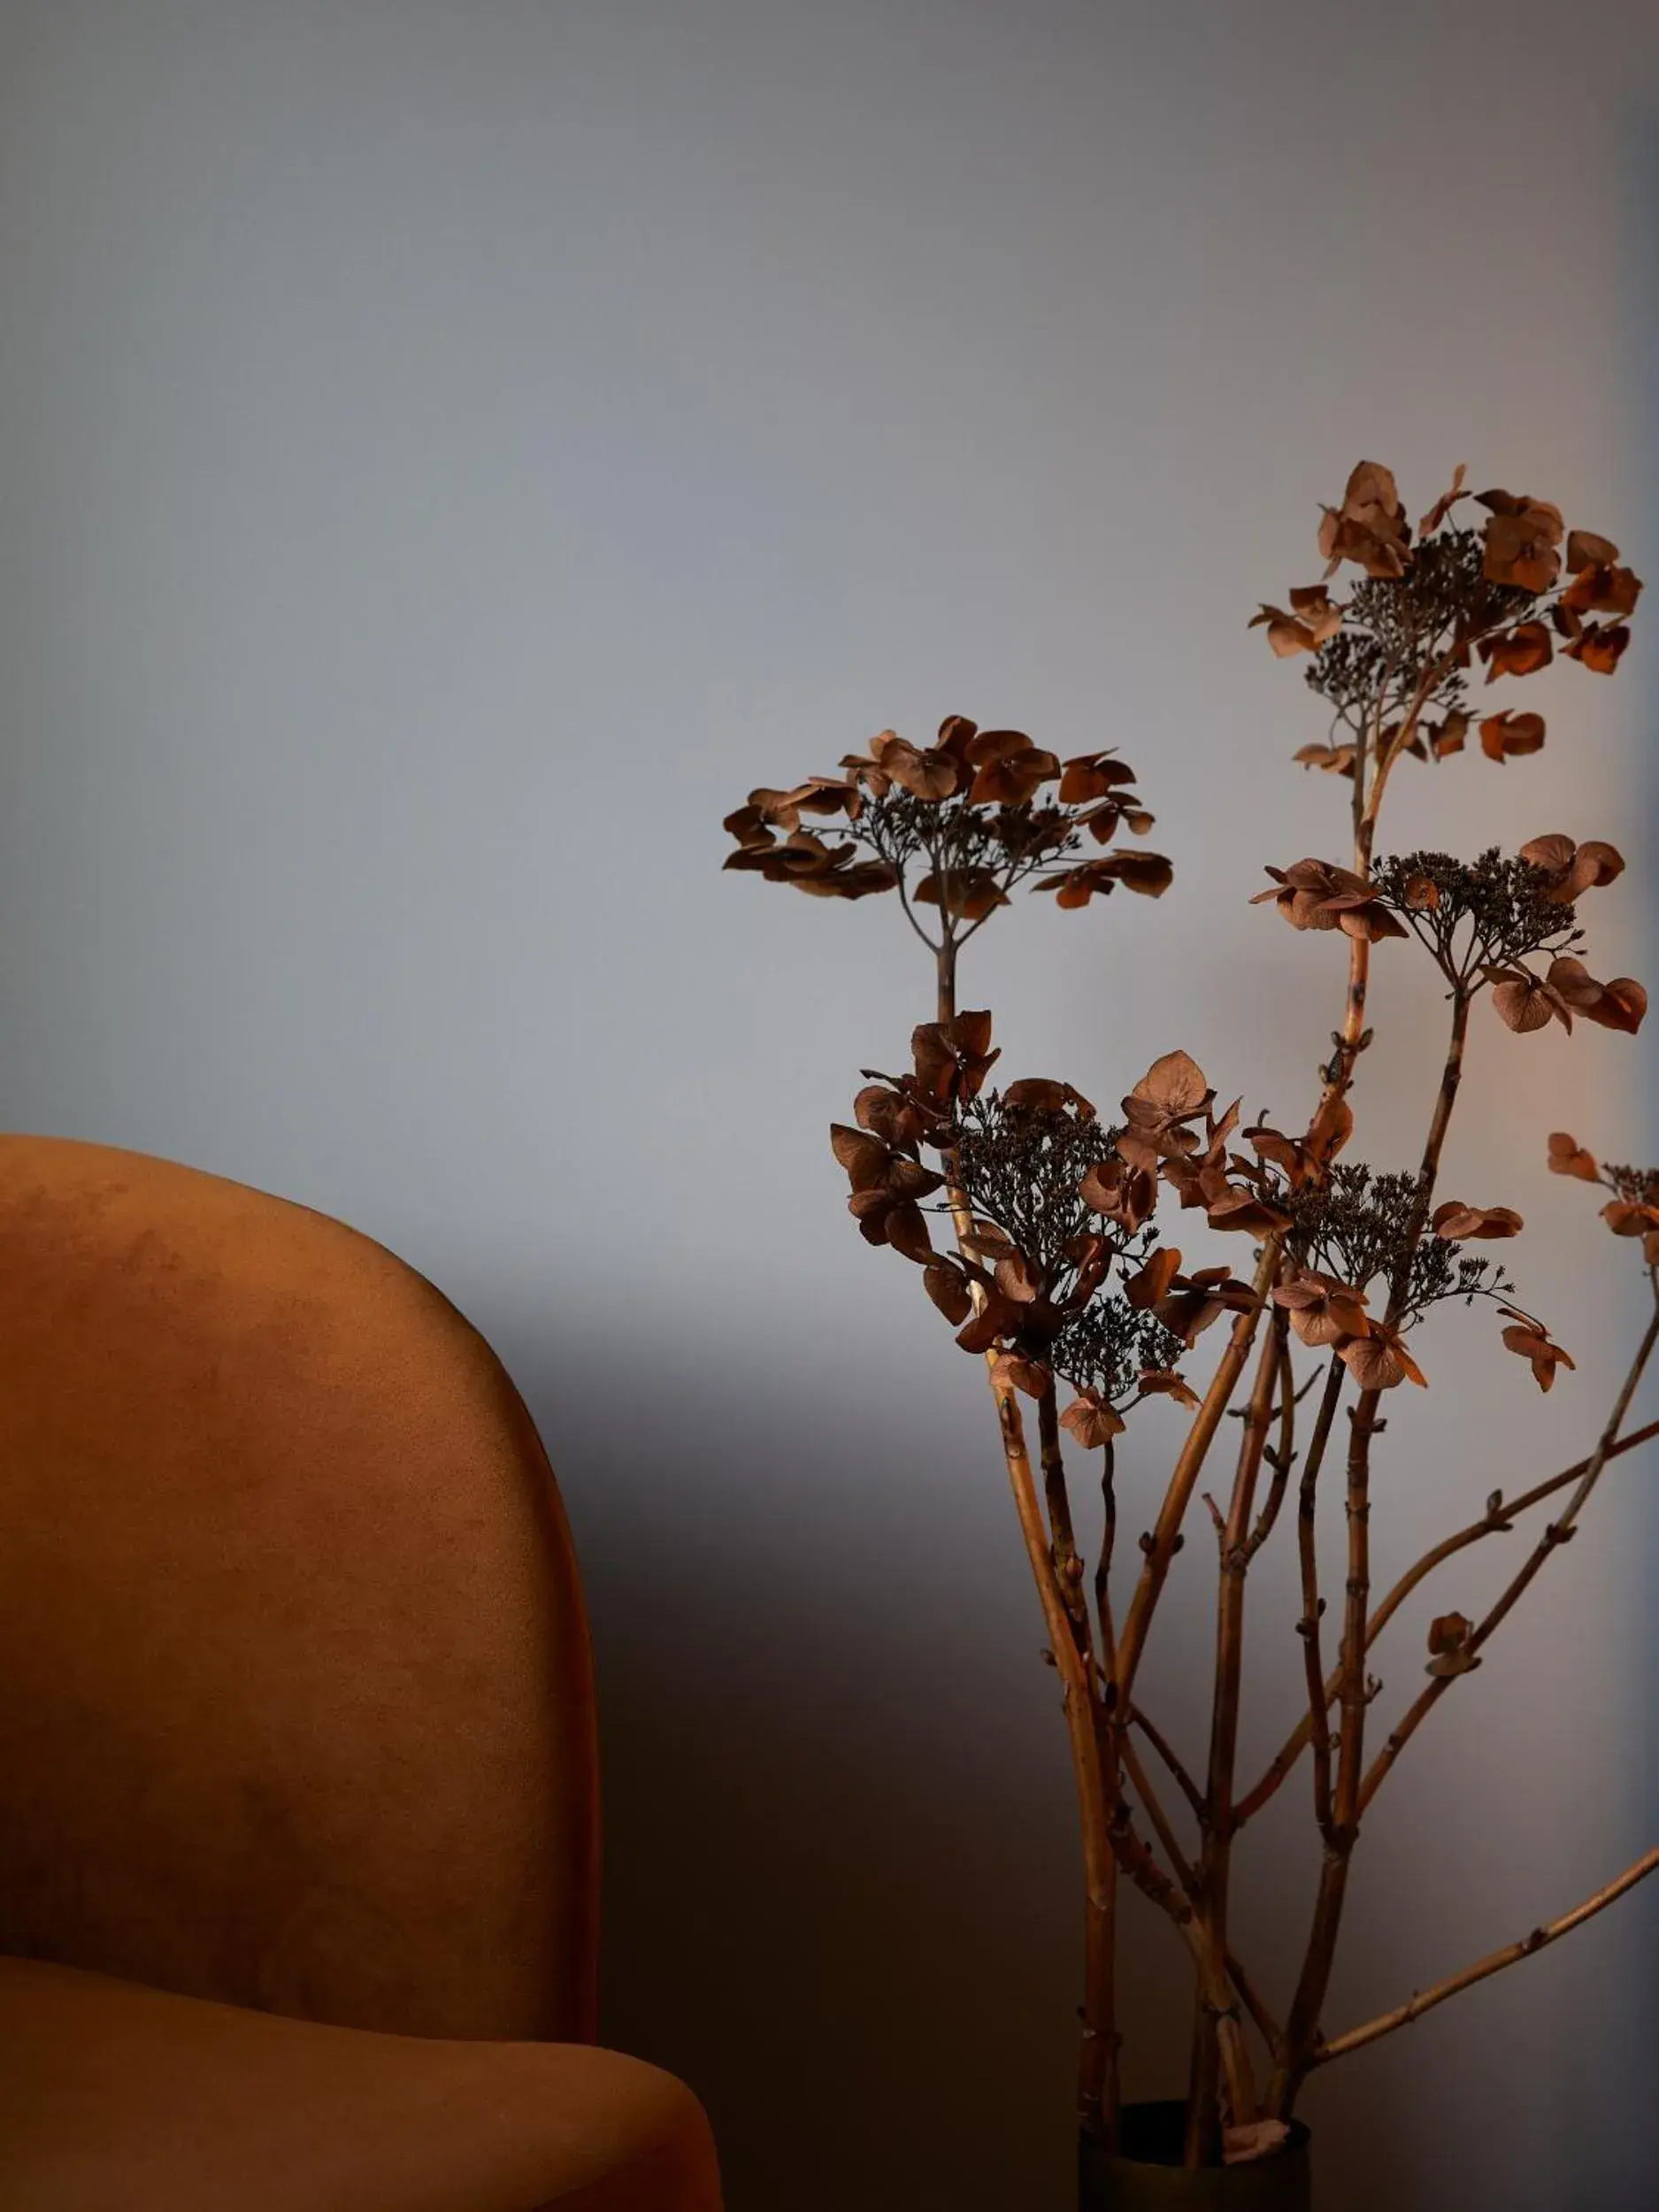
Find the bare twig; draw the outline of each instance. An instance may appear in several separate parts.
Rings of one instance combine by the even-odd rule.
[[[1285,2117],[1310,2060],[1340,1934],[1349,1870],[1361,1815],[1365,1715],[1370,1700],[1365,1676],[1369,1591],[1370,1455],[1381,1392],[1367,1387],[1350,1413],[1347,1500],[1348,1563],[1340,1655],[1340,1734],[1331,1812],[1309,1941],[1286,2024],[1284,2049],[1270,2093],[1271,2109]],[[1448,1049],[1425,1140],[1409,1225],[1392,1276],[1386,1323],[1394,1326],[1404,1312],[1416,1248],[1427,1222],[1440,1158],[1461,1081],[1471,994],[1456,988]]]
[[[1093,1662],[1087,1655],[1087,1615],[1080,1640],[1055,1566],[1053,1537],[1045,1530],[1018,1404],[1011,1390],[997,1383],[991,1354],[985,1358],[997,1409],[1004,1460],[1028,1559],[1064,1687],[1064,1707],[1078,1793],[1085,1878],[1084,2031],[1079,2061],[1079,2123],[1110,2143],[1115,2140],[1120,2095],[1115,1987],[1118,1852],[1113,1830],[1113,1807],[1120,1797],[1115,1772],[1103,1766]],[[938,1019],[955,1019],[955,949],[948,939],[937,956]],[[947,1194],[959,1241],[972,1232],[972,1217],[956,1179],[954,1157],[946,1156]]]
[[[1403,1574],[1371,1614],[1366,1638],[1368,1651],[1403,1602],[1433,1570],[1463,1549],[1487,1536],[1510,1531],[1514,1519],[1583,1477],[1591,1463],[1587,1457],[1484,1515],[1430,1549]],[[1255,1787],[1239,1804],[1235,1822],[1241,1826],[1271,1799],[1308,1746],[1314,1729],[1310,1715],[1330,1707],[1340,1685],[1340,1671],[1324,1678],[1322,1701],[1317,1687],[1310,1687],[1310,1707]],[[1606,1460],[1616,1458],[1659,1436],[1659,1420],[1655,1420],[1617,1440],[1607,1450]],[[1307,1585],[1304,1580],[1304,1618],[1307,1611]]]
[[[1211,1728],[1200,1877],[1202,1909],[1210,1945],[1225,1956],[1227,1945],[1233,1792],[1241,1680],[1245,1591],[1252,1508],[1271,1415],[1274,1388],[1283,1373],[1289,1316],[1277,1309],[1262,1342],[1256,1379],[1248,1402],[1235,1479],[1222,1539]],[[1218,2131],[1219,2046],[1201,2012],[1189,2097],[1187,2163],[1208,2158],[1210,2143]]]
[[[1195,1815],[1202,1818],[1204,1811],[1202,1796],[1187,1768],[1162,1733],[1139,1707],[1132,1708],[1128,1717],[1130,1724],[1141,1729],[1180,1788]]]
[[[1276,1446],[1263,1454],[1274,1473],[1269,1494],[1246,1544],[1246,1564],[1263,1548],[1275,1524],[1286,1494],[1294,1463],[1295,1410],[1299,1395],[1295,1389],[1288,1336],[1281,1331],[1279,1419],[1279,1426]]]
[[[1547,1528],[1525,1562],[1467,1640],[1466,1649],[1472,1657],[1479,1653],[1555,1549],[1571,1539],[1579,1515],[1614,1448],[1617,1434],[1659,1336],[1659,1279],[1655,1280],[1655,1312],[1621,1387],[1603,1433],[1561,1517]],[[1358,1809],[1367,1808],[1405,1745],[1458,1675],[1443,1675],[1432,1679],[1388,1739],[1364,1778]]]
[[[1227,1345],[1173,1470],[1119,1642],[1114,1674],[1119,1701],[1128,1703],[1152,1616],[1173,1557],[1185,1514],[1202,1471],[1204,1459],[1240,1377],[1276,1273],[1282,1235],[1275,1231],[1264,1240],[1252,1286],[1251,1304],[1236,1316]]]
[[[1602,1910],[1659,1868],[1659,1847],[1655,1847],[1590,1898],[1555,1921],[1533,1928],[1527,1936],[1489,1955],[1386,2013],[1318,2045],[1311,2062],[1320,2066],[1361,2047],[1411,2022],[1455,1994],[1510,1965],[1533,1955]]]

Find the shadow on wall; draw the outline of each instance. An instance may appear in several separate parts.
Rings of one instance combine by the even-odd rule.
[[[858,1403],[816,1374],[797,1387],[702,1371],[686,1347],[649,1363],[653,1392],[605,1354],[518,1367],[561,1474],[587,1578],[598,1656],[608,1835],[603,2036],[682,2073],[709,2104],[720,2140],[731,2211],[1067,2212],[1073,2200],[1071,2121],[1079,1911],[1071,1786],[1054,1686],[994,1449],[967,1408],[932,1450],[951,1468],[952,1510],[923,1464],[916,1412]],[[1378,2097],[1371,2081],[1325,2088],[1317,2106],[1322,2182],[1347,2212],[1386,2212],[1420,2199],[1398,2165],[1398,2108]],[[1184,2079],[1187,1971],[1171,1931],[1135,1897],[1123,1970],[1141,2047],[1130,2062],[1128,2093],[1170,2093]],[[1266,1928],[1268,1978],[1286,1979],[1308,1886],[1300,1878]],[[620,1434],[602,1423],[605,1405],[629,1409]]]

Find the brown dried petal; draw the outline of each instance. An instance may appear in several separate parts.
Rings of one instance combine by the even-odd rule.
[[[1558,1019],[1571,1031],[1571,1017],[1558,994],[1542,981],[1525,971],[1507,971],[1494,985],[1492,995],[1494,1010],[1508,1026],[1521,1034],[1547,1026],[1552,1018]]]
[[[1603,841],[1589,841],[1579,846],[1563,833],[1553,833],[1530,841],[1520,848],[1519,857],[1545,872],[1553,879],[1543,895],[1549,902],[1572,903],[1587,890],[1609,884],[1624,872],[1625,864],[1618,849]]]
[[[956,1097],[976,1096],[991,1065],[1000,1055],[1000,1049],[989,1049],[993,1018],[987,1010],[960,1013],[949,1023],[919,1024],[912,1032],[911,1045],[917,1081],[923,1093],[942,1103]]]
[[[1064,762],[1057,797],[1061,805],[1079,805],[1110,797],[1114,792],[1135,782],[1134,772],[1127,764],[1107,753],[1076,756]]]
[[[1181,1255],[1179,1248],[1161,1245],[1152,1252],[1134,1275],[1127,1279],[1124,1285],[1124,1294],[1130,1304],[1139,1310],[1150,1310],[1168,1294],[1171,1285],[1179,1268]]]
[[[1559,606],[1575,615],[1605,612],[1625,618],[1632,614],[1644,586],[1631,569],[1605,564],[1586,567],[1562,595]]]
[[[1485,1208],[1466,1205],[1462,1201],[1449,1200],[1435,1209],[1431,1224],[1433,1233],[1445,1241],[1504,1239],[1518,1234],[1525,1225],[1522,1217],[1512,1210],[1504,1207]]]
[[[1145,851],[1122,850],[1109,856],[1106,861],[1094,864],[1110,870],[1126,890],[1141,896],[1160,897],[1173,881],[1173,865],[1164,856]]]
[[[1018,1248],[1008,1233],[996,1225],[986,1219],[974,1217],[968,1230],[962,1233],[959,1240],[966,1250],[981,1257],[999,1261],[1015,1255]]]
[[[1024,805],[1031,800],[1041,784],[1060,774],[1060,764],[1055,754],[1031,747],[1028,741],[1023,749],[1008,757],[989,760],[978,769],[969,792],[970,803],[978,805]]]
[[[1132,1232],[1137,1231],[1154,1210],[1158,1190],[1154,1175],[1146,1167],[1125,1162],[1109,1162],[1092,1167],[1079,1183],[1079,1194],[1087,1207]]]
[[[1610,565],[1617,561],[1619,549],[1612,541],[1594,533],[1574,529],[1567,538],[1566,567],[1576,575],[1586,569]]]
[[[887,1145],[877,1135],[842,1125],[831,1125],[832,1148],[836,1159],[848,1173],[854,1191],[878,1190],[886,1184],[891,1155]]]
[[[1418,526],[1419,537],[1425,537],[1438,530],[1453,504],[1461,498],[1470,495],[1464,488],[1465,465],[1460,463],[1455,468],[1450,487],[1441,495],[1429,512],[1421,518]]]
[[[1264,603],[1248,627],[1267,626],[1268,641],[1276,656],[1284,658],[1303,651],[1314,652],[1340,628],[1344,609],[1330,603],[1325,585],[1292,590],[1290,612]]]
[[[948,870],[942,877],[934,871],[921,879],[912,895],[918,903],[940,906],[956,918],[977,921],[1010,901],[994,870],[984,867]]]
[[[1406,1379],[1425,1387],[1425,1380],[1395,1331],[1374,1324],[1371,1333],[1339,1348],[1339,1355],[1363,1391],[1391,1388]]]
[[[770,849],[775,841],[772,832],[764,819],[758,808],[751,804],[738,809],[724,818],[723,826],[745,849]]]
[[[1548,1138],[1548,1164],[1551,1171],[1594,1183],[1600,1180],[1598,1165],[1593,1155],[1578,1146],[1575,1138],[1563,1132],[1555,1132]]]
[[[1061,1424],[1086,1449],[1102,1447],[1124,1431],[1125,1425],[1121,1416],[1092,1393],[1081,1393],[1060,1416]]]
[[[1264,2118],[1247,2123],[1226,2124],[1223,2130],[1223,2165],[1233,2165],[1264,2159],[1279,2151],[1289,2139],[1289,2124],[1275,2118]]]
[[[1519,713],[1508,710],[1484,718],[1479,725],[1481,748],[1486,757],[1502,764],[1506,757],[1533,754],[1542,748],[1547,729],[1543,716],[1534,713]]]
[[[932,1301],[951,1324],[958,1325],[966,1320],[972,1310],[973,1302],[969,1281],[960,1268],[947,1257],[940,1256],[929,1262],[924,1271],[924,1286]]]
[[[1023,1111],[1056,1112],[1071,1109],[1083,1119],[1095,1118],[1094,1107],[1069,1084],[1050,1079],[1032,1078],[1017,1080],[1002,1092],[1003,1105]]]
[[[1647,995],[1644,986],[1633,978],[1617,977],[1603,987],[1598,998],[1583,1009],[1585,1018],[1599,1025],[1630,1034],[1638,1033],[1647,1008]]]
[[[1352,1133],[1355,1125],[1352,1109],[1340,1093],[1334,1093],[1325,1101],[1310,1126],[1305,1141],[1310,1157],[1318,1164],[1326,1164],[1343,1148]]]
[[[1052,1378],[1048,1370],[1040,1363],[1019,1354],[1004,1352],[992,1363],[991,1375],[994,1385],[1002,1389],[1016,1389],[1034,1398],[1041,1398],[1051,1385]]]
[[[1364,1310],[1367,1301],[1363,1291],[1330,1277],[1309,1271],[1273,1291],[1273,1302],[1290,1312],[1292,1326],[1302,1341],[1314,1347],[1332,1345],[1368,1334],[1372,1325]]]
[[[1558,509],[1547,503],[1496,492],[1478,495],[1493,511],[1486,526],[1483,572],[1489,580],[1509,584],[1537,594],[1548,590],[1559,574],[1561,565],[1559,548],[1565,526]]]
[[[1549,630],[1540,620],[1524,623],[1509,632],[1481,639],[1477,650],[1488,667],[1488,683],[1505,674],[1525,677],[1548,665],[1553,655],[1553,644]]]
[[[1461,710],[1453,710],[1439,726],[1425,726],[1431,751],[1437,760],[1462,751],[1471,718]]]
[[[1338,927],[1349,937],[1376,942],[1389,939],[1403,939],[1409,934],[1406,927],[1388,909],[1374,899],[1368,899],[1363,902],[1341,905],[1335,909]]]
[[[1652,1208],[1628,1201],[1613,1200],[1601,1209],[1601,1217],[1614,1235],[1624,1237],[1644,1236],[1659,1223],[1659,1217]]]
[[[1563,649],[1566,656],[1574,658],[1593,672],[1612,674],[1630,641],[1631,632],[1627,624],[1602,625],[1588,624]]]
[[[1325,772],[1333,772],[1352,776],[1355,768],[1356,749],[1352,744],[1338,745],[1321,743],[1311,743],[1300,748],[1292,757],[1305,767],[1316,767]]]
[[[913,1103],[886,1084],[872,1082],[860,1090],[854,1100],[855,1118],[860,1126],[891,1146],[908,1146],[918,1142],[923,1134],[923,1117]]]
[[[1349,475],[1341,507],[1324,509],[1317,548],[1329,565],[1327,574],[1344,558],[1355,560],[1375,578],[1397,577],[1404,573],[1404,554],[1409,534],[1393,474],[1380,465],[1363,460]]]
[[[879,757],[880,771],[911,795],[928,802],[938,802],[952,795],[958,787],[961,773],[959,764],[950,755],[934,750],[923,753],[902,739],[895,738],[885,747]]]
[[[1137,1381],[1141,1395],[1168,1395],[1185,1409],[1196,1409],[1202,1402],[1197,1394],[1178,1371],[1171,1370],[1150,1370],[1142,1371]]]
[[[1160,1056],[1134,1087],[1131,1096],[1158,1110],[1161,1116],[1172,1119],[1185,1118],[1202,1110],[1213,1094],[1201,1068],[1186,1051],[1179,1048]]]
[[[1551,1340],[1541,1322],[1512,1308],[1502,1306],[1499,1310],[1514,1317],[1513,1325],[1502,1331],[1502,1340],[1505,1347],[1518,1356],[1528,1359],[1540,1390],[1547,1392],[1552,1387],[1557,1365],[1573,1369],[1576,1363],[1563,1349]]]
[[[1237,1231],[1260,1236],[1289,1227],[1293,1217],[1256,1193],[1234,1187],[1209,1205],[1207,1217],[1210,1226],[1218,1231]]]

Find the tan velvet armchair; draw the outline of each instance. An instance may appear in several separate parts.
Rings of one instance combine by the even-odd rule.
[[[555,1481],[525,1408],[488,1347],[429,1284],[383,1249],[328,1217],[213,1177],[137,1155],[51,1139],[0,1137],[0,2208],[14,2212],[718,2212],[719,2193],[709,2126],[691,2092],[657,2068],[595,2047],[598,1867],[595,1724],[589,1653],[578,1574]]]

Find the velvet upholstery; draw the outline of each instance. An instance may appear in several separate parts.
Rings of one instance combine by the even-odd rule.
[[[431,1285],[373,1242],[320,1214],[182,1166],[66,1140],[0,1136],[0,2173],[5,2212],[529,2212],[545,2201],[599,2212],[706,2212],[718,2201],[707,2127],[689,2091],[638,2062],[585,2047],[595,2033],[598,1853],[595,1719],[589,1647],[577,1571],[555,1482],[526,1411],[490,1348]]]
[[[0,2201],[8,2212],[720,2212],[717,2170],[706,2119],[690,2091],[660,2070],[611,2052],[568,2044],[434,2040],[326,2027],[170,1995],[72,1969],[0,1960]]]

